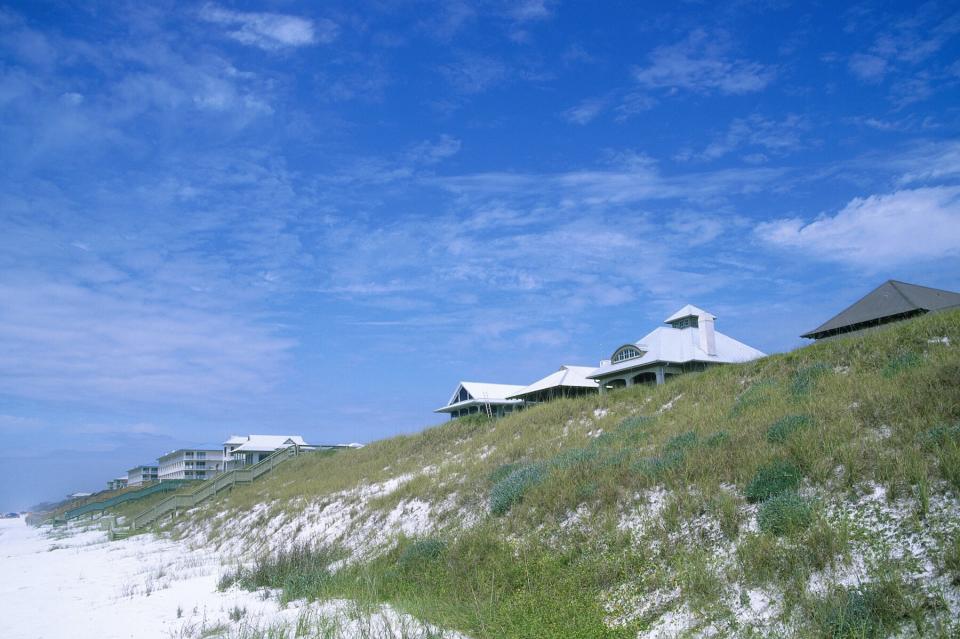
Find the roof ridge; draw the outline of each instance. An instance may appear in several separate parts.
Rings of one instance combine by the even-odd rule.
[[[912,305],[918,308],[924,308],[912,299],[911,299],[909,295],[898,286],[898,284],[904,284],[910,286],[915,286],[906,282],[901,282],[896,280],[890,279],[886,283],[890,284],[891,288],[897,292],[907,303]]]

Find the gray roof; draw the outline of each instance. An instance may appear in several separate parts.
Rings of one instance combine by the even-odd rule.
[[[927,287],[893,280],[888,280],[846,309],[813,330],[800,336],[807,338],[818,338],[851,330],[883,320],[900,316],[908,316],[960,306],[960,293]]]

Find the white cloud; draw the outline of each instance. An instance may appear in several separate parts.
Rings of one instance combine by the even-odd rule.
[[[547,0],[522,0],[521,2],[513,3],[509,11],[509,15],[515,20],[519,22],[542,20],[546,19],[552,16],[552,12],[548,6]]]
[[[745,94],[763,90],[774,78],[774,68],[758,63],[726,56],[729,48],[722,34],[709,34],[702,30],[696,30],[686,39],[674,45],[657,47],[650,55],[648,66],[634,68],[633,76],[638,83],[649,88],[675,90],[685,90],[702,93],[719,93],[733,95]]]
[[[931,187],[899,190],[889,194],[854,199],[835,215],[821,217],[811,222],[796,218],[779,220],[757,226],[758,237],[775,246],[804,251],[824,259],[846,262],[871,270],[882,270],[894,265],[909,264],[918,260],[935,259],[960,254],[960,187]]]
[[[228,36],[244,44],[256,46],[266,50],[275,50],[292,47],[297,47],[320,43],[329,43],[336,39],[339,31],[338,25],[332,21],[325,19],[315,21],[295,16],[271,13],[238,12],[207,4],[200,12],[201,19],[228,27]]]
[[[42,428],[43,424],[39,419],[6,414],[0,414],[0,432],[34,431]]]
[[[886,60],[878,56],[871,54],[856,53],[850,57],[848,65],[851,71],[862,80],[869,82],[877,82],[882,80],[888,69],[888,64]]]
[[[594,120],[606,107],[609,100],[605,97],[585,99],[575,106],[563,112],[563,117],[568,121],[577,124],[584,125]]]

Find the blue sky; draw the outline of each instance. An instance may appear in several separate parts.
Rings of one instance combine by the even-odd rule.
[[[76,489],[93,489],[132,466],[185,443],[221,442],[229,433],[290,432],[321,442],[367,441],[440,422],[431,410],[444,403],[459,379],[526,384],[566,363],[593,364],[624,342],[636,340],[688,301],[716,313],[718,329],[768,352],[789,350],[803,343],[798,336],[889,277],[960,290],[960,15],[954,3],[670,3],[470,2],[351,2],[320,3],[16,3],[0,6],[0,429],[0,507],[17,508]]]

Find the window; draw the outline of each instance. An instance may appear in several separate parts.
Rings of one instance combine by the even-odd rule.
[[[623,361],[640,357],[643,353],[638,349],[632,346],[628,346],[622,348],[616,352],[612,358],[611,357],[613,363],[617,363]]]
[[[695,316],[687,316],[689,317],[682,318],[670,324],[674,328],[681,329],[689,327],[698,328],[698,318]]]

